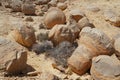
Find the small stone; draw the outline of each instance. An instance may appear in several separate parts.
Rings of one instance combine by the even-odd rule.
[[[29,22],[33,22],[34,21],[32,17],[30,15],[29,17],[25,17],[25,19],[24,20]]]
[[[64,10],[67,8],[67,4],[65,3],[58,3],[57,6],[59,9]]]
[[[82,30],[82,28],[89,26],[90,28],[90,23],[88,18],[86,17],[84,17],[78,21],[78,25],[80,30]]]
[[[35,15],[35,6],[36,5],[32,4],[27,3],[29,4],[26,3],[22,5],[22,12],[26,15]]]
[[[73,18],[74,19],[78,22],[79,20],[85,16],[85,14],[81,11],[78,9],[73,9],[75,10],[71,10],[70,13],[70,14]]]
[[[57,0],[52,0],[47,4],[52,7],[56,7],[57,5]]]
[[[36,71],[32,72],[27,73],[27,76],[38,76],[39,73],[40,75],[40,72]]]
[[[104,12],[104,16],[106,21],[107,21],[111,24],[118,27],[120,26],[120,16],[111,10],[108,10]]]
[[[99,7],[98,7],[94,5],[90,5],[86,7],[88,8],[87,9],[93,12],[97,12],[100,11]]]

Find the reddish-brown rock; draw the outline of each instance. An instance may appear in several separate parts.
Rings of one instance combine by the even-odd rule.
[[[47,28],[51,28],[55,26],[57,24],[64,24],[66,22],[66,18],[65,15],[60,9],[56,8],[50,8],[46,14],[44,18],[44,22]]]

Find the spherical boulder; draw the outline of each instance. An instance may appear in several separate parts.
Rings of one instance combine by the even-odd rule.
[[[14,30],[12,33],[12,35],[16,42],[17,42],[26,47],[31,47],[36,41],[34,30],[31,26],[23,26],[19,27],[19,28]]]
[[[64,24],[66,21],[66,16],[65,15],[60,9],[56,8],[50,8],[46,14],[44,18],[44,23],[48,29],[49,29],[56,25],[57,24]]]

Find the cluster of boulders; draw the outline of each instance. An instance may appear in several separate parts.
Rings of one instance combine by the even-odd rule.
[[[50,7],[57,7],[62,10],[65,10],[67,7],[67,0],[61,0],[63,1],[59,0],[1,0],[0,2],[2,6],[4,6],[6,8],[10,8],[12,12],[21,12],[25,14],[26,15],[42,15],[46,12],[47,12]]]
[[[36,9],[35,7],[42,9],[44,10],[42,11],[46,11],[43,22],[40,26],[40,28],[36,33],[34,28],[28,25],[23,25],[19,27],[18,27],[11,32],[11,35],[16,42],[0,37],[0,51],[1,55],[0,62],[3,62],[0,64],[0,68],[4,68],[4,70],[8,73],[14,74],[15,73],[22,73],[27,66],[26,67],[27,56],[27,52],[26,48],[30,49],[38,54],[46,52],[46,56],[54,57],[57,63],[58,63],[64,67],[68,67],[74,72],[80,75],[81,75],[85,74],[89,69],[92,76],[95,80],[119,80],[120,78],[120,61],[117,59],[120,59],[120,36],[119,36],[113,41],[102,31],[96,28],[95,27],[89,20],[84,13],[78,9],[72,10],[69,13],[69,18],[67,21],[65,13],[62,10],[66,9],[67,5],[66,4],[66,0],[36,0],[38,1],[30,0],[32,1],[27,3],[26,4],[27,0],[23,1],[11,0],[14,2],[10,2],[10,8],[14,11],[21,11],[25,14],[27,14],[31,15],[35,14]],[[114,16],[114,13],[109,14],[109,12],[106,12],[104,16],[105,16],[107,21],[116,26],[120,26],[119,21],[119,20],[116,21],[117,18],[118,20],[118,16]],[[114,54],[118,57],[112,58],[114,57],[110,56]],[[46,10],[47,6],[53,6]],[[40,5],[39,7],[37,6]]]

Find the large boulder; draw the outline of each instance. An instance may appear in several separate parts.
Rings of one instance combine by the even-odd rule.
[[[92,76],[95,80],[120,80],[120,61],[118,61],[118,60],[106,55],[103,55],[93,58],[92,63],[91,71],[90,72]]]
[[[44,22],[47,28],[51,28],[57,24],[64,24],[66,22],[66,18],[65,15],[60,9],[56,8],[52,7],[54,8],[50,8],[47,13],[46,13],[44,18]]]
[[[92,52],[93,50],[93,54],[90,55],[93,55],[93,58],[95,56],[105,54],[103,55],[107,54],[105,55],[111,55],[113,52],[114,51],[111,39],[103,32],[100,30],[96,28],[85,27],[85,29],[84,27],[80,33],[80,38],[78,43],[81,44],[87,45],[86,46],[86,47],[91,49]]]
[[[19,26],[21,27],[14,29],[16,30],[13,30],[11,34],[15,40],[17,42],[26,47],[31,47],[36,41],[34,30],[31,26],[21,25],[23,26]]]
[[[64,41],[68,41],[72,43],[74,42],[75,38],[74,34],[72,33],[71,29],[67,28],[66,25],[55,25],[50,31],[48,35],[49,39],[55,44],[53,45],[56,45]]]
[[[68,64],[71,70],[76,73],[80,75],[85,74],[83,73],[88,72],[86,71],[90,68],[91,64],[91,60],[90,62],[91,57],[90,56],[91,52],[84,46],[86,45],[81,45],[77,47],[70,58],[68,60]]]
[[[85,29],[84,27],[80,33],[80,36],[78,47],[73,53],[72,55],[68,60],[69,67],[76,73],[80,75],[84,74],[90,67],[91,63],[91,59],[96,56],[101,55],[110,55],[112,54],[114,50],[110,39],[101,31],[95,28],[85,27]]]
[[[25,68],[26,70],[27,64],[26,66],[27,56],[27,52],[25,48],[17,43],[9,40],[3,37],[0,37],[0,68],[5,70],[5,72],[7,72],[9,74],[18,74],[24,71]]]

